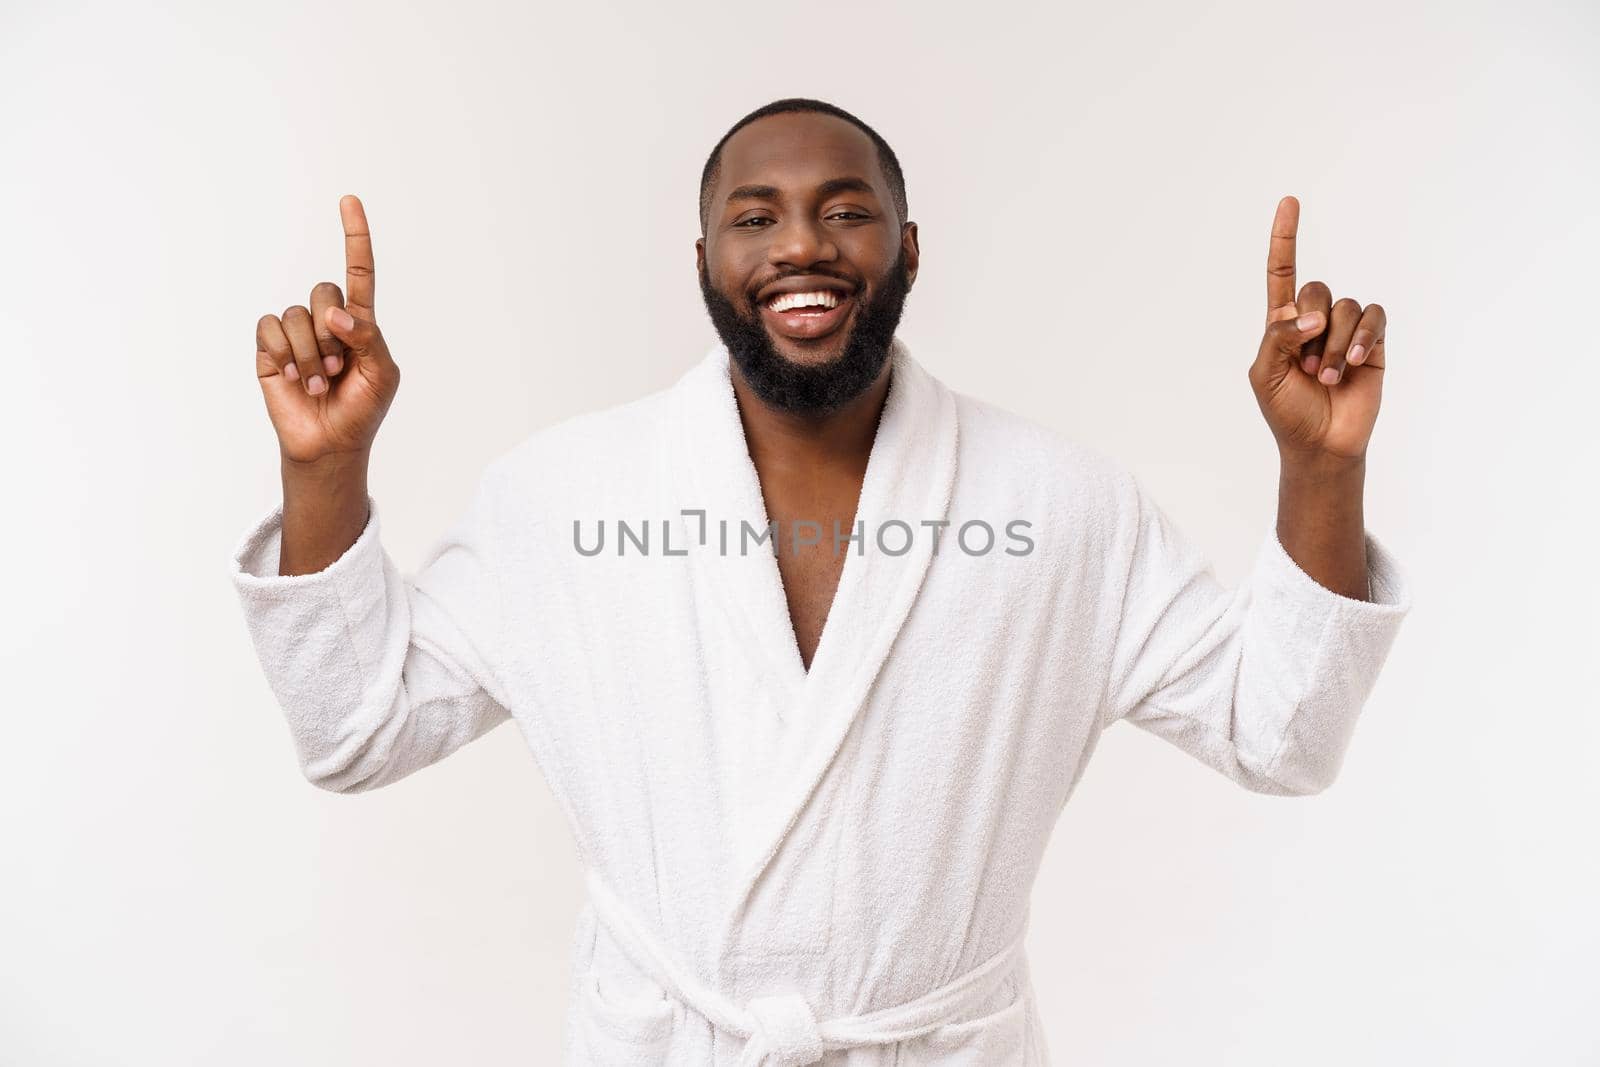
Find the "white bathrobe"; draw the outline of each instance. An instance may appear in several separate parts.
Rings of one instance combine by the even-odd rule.
[[[668,390],[541,430],[488,465],[469,508],[410,577],[383,550],[377,505],[355,545],[318,574],[277,576],[281,509],[270,511],[236,548],[231,572],[260,661],[286,717],[305,777],[329,791],[358,792],[393,783],[511,718],[523,734],[568,820],[590,884],[574,942],[565,1047],[568,1065],[1047,1064],[1023,943],[1033,882],[1052,829],[1106,727],[1122,718],[1164,738],[1251,791],[1314,794],[1334,781],[1358,716],[1410,603],[1396,559],[1367,533],[1371,603],[1333,594],[1297,567],[1269,528],[1248,578],[1229,590],[1126,470],[1092,449],[941,384],[896,343],[891,379],[836,597],[809,673],[798,652],[771,543],[754,541],[768,521],[720,345]]]

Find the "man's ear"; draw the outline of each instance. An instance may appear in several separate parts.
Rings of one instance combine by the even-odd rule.
[[[696,266],[697,274],[705,271],[705,238],[701,237],[695,241],[696,259]]]
[[[904,254],[908,285],[915,280],[919,264],[920,254],[918,243],[918,231],[916,222],[908,222],[903,225],[902,232],[902,243]]]

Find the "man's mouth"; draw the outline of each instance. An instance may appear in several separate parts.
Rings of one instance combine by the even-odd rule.
[[[775,332],[791,339],[806,340],[818,338],[831,333],[843,323],[853,305],[853,294],[831,289],[778,293],[760,302],[761,316]]]

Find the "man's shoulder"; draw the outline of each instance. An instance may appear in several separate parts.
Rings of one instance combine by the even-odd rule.
[[[508,475],[545,476],[557,468],[563,475],[580,481],[597,476],[616,477],[652,455],[662,443],[669,423],[668,413],[673,387],[669,386],[636,398],[601,408],[569,415],[530,433],[497,457],[493,463]]]
[[[1093,485],[1114,493],[1131,476],[1125,465],[1104,451],[1067,432],[987,400],[952,390],[957,402],[959,445],[962,461],[977,465],[988,476],[1013,479],[1026,484]]]
[[[527,434],[489,460],[482,472],[482,488],[505,514],[502,521],[525,532],[543,521],[570,517],[630,514],[662,491],[663,462],[669,437],[672,389],[671,385],[620,403],[565,416]]]

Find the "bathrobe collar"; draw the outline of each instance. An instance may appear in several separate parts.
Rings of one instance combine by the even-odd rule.
[[[705,583],[708,598],[748,640],[733,647],[707,648],[707,656],[756,658],[753,665],[785,721],[781,756],[769,770],[772,784],[747,825],[754,828],[733,846],[741,880],[732,888],[730,923],[736,922],[744,900],[797,821],[858,716],[921,587],[933,556],[933,531],[921,523],[946,520],[956,473],[957,422],[954,395],[920,366],[897,338],[891,347],[891,380],[867,465],[856,516],[863,533],[861,545],[850,544],[839,584],[809,673],[800,658],[775,554],[767,544],[751,544],[748,555],[738,554],[741,519],[760,532],[768,521],[757,472],[748,450],[732,384],[728,352],[720,343],[679,382],[675,440],[678,453],[669,466],[686,508],[706,508],[704,545],[698,518],[682,516],[678,526],[698,583]],[[907,525],[885,528],[882,540],[891,552],[911,544],[902,555],[890,555],[877,547],[877,530],[892,519]],[[719,551],[718,521],[728,520],[728,551]]]

